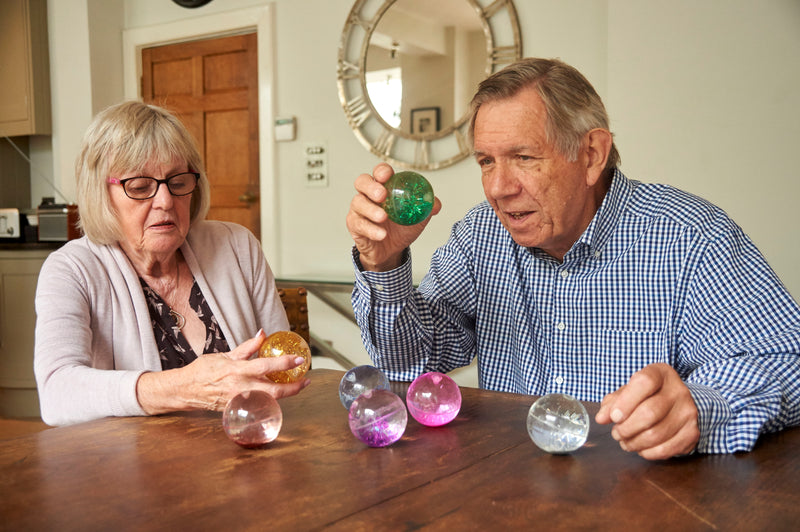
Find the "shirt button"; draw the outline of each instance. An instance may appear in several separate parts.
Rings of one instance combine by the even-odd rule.
[[[560,376],[559,376],[555,378],[555,380],[556,384],[560,385],[563,384],[564,380],[564,378]]]
[[[594,252],[594,256],[595,258],[599,258],[601,255],[602,254],[600,250],[598,250]]]
[[[563,322],[559,322],[557,325],[557,329],[563,331],[566,327],[565,323]]]
[[[374,287],[376,290],[380,292],[384,290],[384,286],[381,284],[376,284]]]
[[[567,270],[562,270],[560,273],[561,277],[564,278],[568,277],[569,275],[569,271]]]

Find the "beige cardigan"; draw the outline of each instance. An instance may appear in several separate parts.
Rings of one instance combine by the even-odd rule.
[[[162,370],[148,309],[138,277],[127,257],[118,246],[97,246],[84,237],[67,243],[48,257],[40,271],[35,302],[37,316],[35,340],[34,366],[43,421],[52,425],[70,424],[107,416],[145,415],[136,398],[136,383],[142,372]],[[181,249],[182,253],[231,348],[254,336],[261,327],[267,333],[290,328],[275,286],[274,276],[255,237],[243,227],[228,222],[203,221],[193,224]]]

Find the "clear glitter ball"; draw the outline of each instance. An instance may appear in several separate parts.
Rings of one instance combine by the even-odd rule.
[[[584,406],[577,399],[565,394],[548,394],[535,401],[529,410],[527,418],[527,430],[534,443],[544,451],[557,454],[571,452],[579,448],[585,443],[588,436],[590,425],[589,416]]]

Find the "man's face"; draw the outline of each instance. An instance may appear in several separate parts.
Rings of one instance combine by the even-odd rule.
[[[503,225],[518,245],[539,248],[560,261],[587,227],[599,206],[602,196],[598,197],[589,171],[584,139],[578,158],[573,163],[567,160],[545,136],[546,113],[544,105],[535,88],[529,88],[508,99],[485,103],[479,109],[474,126],[474,147],[476,159],[481,168],[485,196]]]

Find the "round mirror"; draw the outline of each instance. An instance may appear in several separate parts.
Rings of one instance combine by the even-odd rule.
[[[467,157],[471,152],[466,139],[470,99],[479,82],[490,73],[521,57],[521,43],[516,13],[512,0],[495,0],[483,6],[474,0],[389,0],[379,1],[357,0],[346,22],[339,51],[338,80],[340,100],[356,136],[367,149],[393,165],[421,170],[443,168]]]
[[[432,137],[467,118],[467,106],[473,90],[485,75],[487,56],[482,21],[476,9],[464,0],[397,0],[379,20],[370,37],[365,62],[365,79],[367,94],[375,110],[386,125],[406,134]]]

